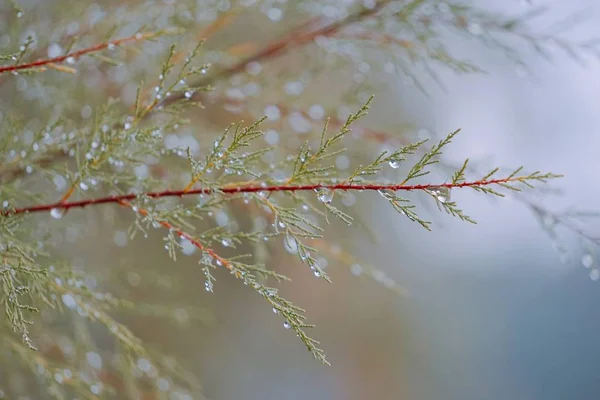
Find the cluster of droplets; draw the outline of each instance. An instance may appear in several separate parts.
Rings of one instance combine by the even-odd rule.
[[[585,268],[589,269],[589,275],[591,280],[596,281],[600,280],[600,269],[596,268],[593,268],[595,264],[594,256],[591,253],[587,252],[581,256],[581,263]]]

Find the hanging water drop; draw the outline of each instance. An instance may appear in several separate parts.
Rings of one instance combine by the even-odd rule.
[[[274,306],[273,308],[273,313],[277,315],[279,314],[279,312]]]
[[[582,265],[586,268],[590,268],[591,267],[593,263],[593,259],[592,255],[588,253],[589,254],[584,254],[581,259],[581,261]]]
[[[296,254],[298,250],[297,244],[295,239],[291,236],[288,235],[284,240],[284,246],[287,251],[291,254]]]
[[[431,189],[431,192],[440,203],[447,203],[450,199],[451,195],[450,188],[444,187],[437,187],[433,189]]]
[[[62,217],[64,214],[64,210],[63,210],[59,208],[52,208],[50,212],[50,214],[53,218],[58,219],[62,218]]]
[[[283,325],[285,329],[289,329],[291,328],[291,324],[286,320]]]
[[[357,264],[353,264],[350,268],[352,275],[357,276],[361,275],[363,271],[363,267],[361,265]]]
[[[86,191],[90,188],[89,187],[85,182],[80,182],[79,187],[80,185],[81,190]]]
[[[329,204],[332,202],[333,196],[333,191],[327,188],[319,188],[314,191],[316,191],[318,200],[325,204]]]
[[[222,239],[221,243],[223,247],[230,247],[232,245],[232,241],[230,239],[226,238],[225,238],[223,239]]]
[[[402,162],[403,161],[399,158],[392,158],[389,160],[389,164],[391,168],[396,169],[400,167]]]

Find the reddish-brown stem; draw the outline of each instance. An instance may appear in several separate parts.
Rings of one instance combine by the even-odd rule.
[[[214,259],[219,261],[220,264],[226,268],[231,270],[232,267],[230,262],[220,256],[213,250],[205,246],[191,235],[186,232],[181,230],[165,220],[158,221],[158,223],[165,228],[174,232],[180,237],[185,239],[189,241],[197,248],[213,257]],[[148,211],[143,208],[138,208],[125,199],[122,197],[114,201],[120,205],[131,208],[135,212],[143,216],[148,215]]]
[[[131,36],[102,43],[86,48],[82,49],[57,57],[42,59],[27,63],[5,66],[0,66],[0,74],[2,73],[22,70],[45,66],[51,64],[57,64],[65,62],[69,58],[75,59],[75,60],[84,55],[101,51],[111,46],[118,46],[128,42],[143,40],[155,37],[158,33],[138,33]]]
[[[301,46],[311,42],[319,36],[329,36],[337,32],[348,25],[375,14],[390,1],[388,0],[383,0],[376,3],[374,7],[365,10],[340,21],[303,33],[295,29],[292,33],[285,37],[272,43],[248,58],[231,67],[224,70],[214,78],[218,79],[224,76],[230,76],[241,72],[249,63],[262,60],[268,58],[274,58],[293,48]],[[312,20],[302,26],[310,26]]]
[[[117,195],[67,202],[60,202],[49,204],[39,205],[0,211],[1,216],[38,212],[45,212],[55,209],[67,210],[73,208],[81,208],[86,206],[113,203],[121,204],[127,201],[133,200],[140,196],[144,196],[152,198],[181,197],[190,195],[222,193],[227,194],[267,192],[287,192],[310,191],[322,189],[349,191],[373,191],[386,190],[399,191],[432,190],[442,187],[449,188],[478,187],[524,181],[528,177],[518,176],[489,180],[482,180],[467,182],[435,184],[400,185],[386,184],[355,184],[349,183],[327,184],[281,185],[263,186],[259,185],[235,186],[228,186],[220,188],[200,188],[192,190],[168,190],[152,192]]]

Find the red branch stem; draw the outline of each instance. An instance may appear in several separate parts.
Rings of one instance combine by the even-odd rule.
[[[45,212],[55,209],[67,210],[73,208],[80,208],[92,205],[111,203],[122,204],[127,201],[133,200],[140,196],[144,196],[152,198],[179,197],[191,195],[220,193],[229,194],[267,192],[287,192],[310,191],[322,189],[349,191],[374,191],[385,190],[400,191],[431,190],[442,187],[449,188],[478,187],[524,181],[525,177],[509,177],[497,179],[466,182],[435,184],[395,185],[383,184],[355,184],[349,183],[327,184],[283,185],[262,186],[258,185],[236,186],[217,188],[201,188],[190,190],[169,190],[141,193],[133,193],[67,202],[59,202],[0,211],[3,216],[39,212]]]
[[[249,57],[230,67],[224,69],[203,83],[208,83],[235,75],[243,71],[250,62],[262,61],[266,59],[272,59],[280,56],[294,48],[300,47],[313,42],[318,36],[330,36],[338,32],[342,29],[349,25],[362,20],[379,12],[391,0],[381,0],[376,3],[374,7],[365,9],[357,14],[350,16],[344,19],[315,29],[302,32],[302,28],[306,27],[311,28],[311,24],[316,20],[310,20],[293,30],[286,36],[273,42]]]
[[[205,246],[191,235],[188,233],[176,227],[164,219],[157,222],[166,229],[174,231],[178,236],[187,240],[191,242],[193,246],[194,246],[202,251],[207,253],[215,259],[220,262],[221,265],[230,270],[232,269],[231,263],[227,260],[218,255],[214,250]],[[114,201],[122,206],[131,208],[135,212],[143,216],[148,215],[148,211],[143,208],[137,208],[123,198],[119,198],[121,199]]]
[[[127,37],[105,42],[86,48],[75,51],[61,56],[50,58],[40,59],[32,62],[14,65],[0,66],[0,74],[2,73],[44,66],[46,65],[63,63],[69,58],[77,59],[82,56],[88,54],[98,52],[107,48],[112,45],[114,46],[118,46],[125,43],[147,39],[156,36],[156,33],[137,33],[137,34]]]

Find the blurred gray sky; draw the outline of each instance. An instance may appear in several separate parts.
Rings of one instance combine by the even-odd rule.
[[[384,258],[393,258],[394,241],[401,241],[410,254],[403,256],[402,275],[414,296],[411,302],[416,322],[413,326],[427,345],[428,353],[423,382],[416,391],[425,399],[596,399],[600,397],[600,382],[596,376],[600,366],[600,311],[596,305],[600,299],[600,286],[588,278],[588,272],[579,261],[581,254],[577,246],[570,249],[568,263],[563,263],[529,211],[519,202],[507,199],[491,203],[487,197],[473,193],[455,191],[452,197],[480,223],[474,226],[442,217],[443,226],[431,233],[407,227],[405,221],[398,221],[383,247],[389,249]],[[521,77],[515,67],[499,54],[461,43],[461,51],[478,61],[490,74],[460,76],[444,72],[445,93],[438,90],[428,109],[432,131],[444,134],[460,127],[464,131],[445,154],[452,159],[477,158],[493,155],[494,165],[513,167],[525,164],[527,168],[566,174],[565,178],[554,184],[566,191],[565,195],[547,202],[554,210],[569,206],[600,210],[600,156],[600,62],[589,57],[583,66],[557,51],[551,64],[528,50],[525,59],[534,74]],[[571,31],[571,38],[588,38],[600,35],[600,4],[594,0],[544,2],[533,0],[534,5],[549,4],[551,9],[547,16],[535,21],[534,28],[544,29],[549,22],[581,10],[591,9],[587,23],[579,24]],[[517,12],[529,6],[519,1],[488,1],[479,3]],[[388,214],[380,222],[390,219]]]
[[[355,399],[466,400],[537,399],[552,400],[600,398],[600,381],[596,376],[600,366],[600,288],[580,262],[580,248],[571,248],[569,262],[563,263],[528,208],[509,198],[491,202],[490,197],[466,190],[454,190],[453,197],[479,224],[473,226],[436,213],[429,215],[438,223],[430,233],[387,209],[372,216],[372,224],[382,231],[377,246],[358,242],[363,258],[374,262],[410,290],[412,297],[406,301],[390,295],[368,282],[355,280],[347,274],[333,275],[335,284],[326,286],[296,275],[290,297],[308,309],[309,320],[317,324],[317,333],[334,366],[323,369],[316,365],[272,317],[248,310],[260,309],[260,305],[244,299],[244,307],[231,305],[230,316],[219,315],[222,324],[205,343],[203,376],[208,394],[215,398]],[[523,54],[533,74],[522,77],[506,58],[473,43],[456,43],[456,50],[486,69],[489,74],[459,76],[447,71],[440,72],[447,91],[431,86],[428,100],[398,79],[397,102],[376,100],[375,114],[395,111],[376,107],[397,104],[420,125],[441,136],[461,127],[462,133],[444,155],[452,160],[475,159],[493,156],[492,166],[516,167],[524,163],[528,169],[566,174],[554,185],[567,191],[563,197],[548,199],[547,205],[556,210],[569,206],[599,210],[600,172],[600,62],[590,58],[584,67],[557,51],[551,64],[528,49]],[[600,34],[600,6],[595,0],[547,1],[551,12],[533,22],[534,31],[570,14],[592,7],[588,21],[571,29],[572,38],[587,38]],[[483,6],[517,12],[531,6],[520,0],[480,0]],[[232,376],[231,384],[223,385],[223,377]],[[222,357],[224,348],[230,349],[227,361]]]

